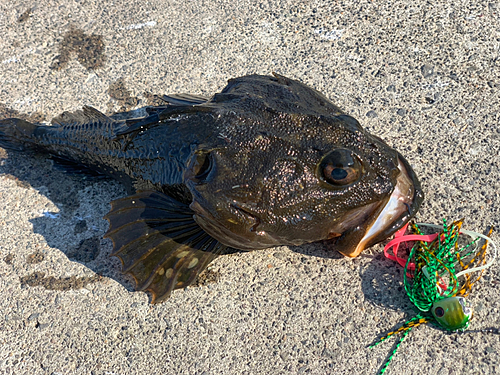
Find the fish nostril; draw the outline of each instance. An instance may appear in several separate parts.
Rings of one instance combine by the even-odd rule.
[[[397,169],[398,169],[397,164],[391,159],[390,158],[387,162],[387,165],[388,169],[392,170]]]
[[[388,170],[390,171],[390,174],[392,178],[396,178],[400,175],[401,171],[396,163],[392,160],[388,160],[387,163]]]

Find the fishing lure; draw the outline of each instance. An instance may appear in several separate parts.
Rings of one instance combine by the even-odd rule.
[[[368,347],[372,348],[389,338],[401,332],[401,337],[395,348],[379,371],[380,375],[386,371],[398,348],[412,329],[422,324],[431,322],[447,331],[457,331],[466,329],[472,316],[472,309],[466,298],[471,291],[473,284],[480,279],[484,270],[492,265],[496,258],[497,250],[495,243],[489,238],[492,232],[493,228],[485,235],[460,229],[464,219],[453,222],[450,226],[443,219],[443,226],[421,223],[412,223],[410,235],[404,235],[407,226],[396,233],[395,238],[386,245],[384,251],[386,257],[395,261],[404,267],[404,287],[410,300],[420,312],[405,323],[398,329],[386,335]],[[406,260],[398,254],[400,243],[410,241],[414,242]],[[433,229],[441,229],[440,233],[428,235],[423,234],[420,227],[427,227]],[[492,246],[494,251],[488,263],[486,263],[486,253],[489,242]],[[464,245],[461,234],[466,234],[474,239],[469,243]],[[483,245],[479,245],[480,239],[484,240]],[[470,274],[477,272],[474,277]],[[392,254],[388,251],[392,248]]]

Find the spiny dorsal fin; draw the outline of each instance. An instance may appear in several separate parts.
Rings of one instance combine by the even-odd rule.
[[[143,118],[126,120],[126,126],[116,132],[116,136],[123,136],[129,134],[136,134],[141,131],[144,131],[152,127],[157,126],[164,120],[180,115],[184,115],[195,114],[203,112],[211,112],[212,108],[203,106],[183,105],[165,105],[167,106],[147,107],[146,110],[148,112],[149,116]]]
[[[289,78],[279,74],[275,72],[272,72],[272,75],[277,79],[278,83],[282,84],[283,85],[290,85],[293,81]]]
[[[198,105],[206,102],[210,99],[208,99],[202,96],[189,94],[173,94],[171,95],[162,95],[161,99],[171,104],[176,105]]]
[[[130,275],[135,279],[137,290],[145,290],[152,293],[152,303],[157,303],[168,299],[172,290],[189,286],[207,266],[213,260],[227,248],[203,231],[196,223],[193,218],[194,213],[187,204],[181,203],[162,193],[154,191],[141,191],[137,194],[113,201],[111,210],[105,217],[110,223],[109,229],[105,236],[112,239],[114,252],[112,256],[116,256],[122,261],[122,271]]]
[[[89,106],[85,106],[80,110],[72,112],[64,112],[60,115],[56,117],[51,121],[53,125],[65,126],[69,126],[82,125],[96,123],[111,123],[116,121],[94,108]]]

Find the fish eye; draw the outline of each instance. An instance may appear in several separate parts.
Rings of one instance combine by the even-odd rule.
[[[361,174],[361,164],[357,156],[347,149],[337,149],[324,156],[319,165],[318,174],[320,179],[330,184],[330,185],[341,186],[349,185],[358,180]]]
[[[196,153],[192,166],[193,177],[199,180],[202,180],[206,178],[210,172],[212,168],[212,159],[209,153],[204,152]]]
[[[434,312],[435,316],[441,318],[439,317],[443,317],[445,312],[444,313],[444,309],[441,307],[437,307]]]

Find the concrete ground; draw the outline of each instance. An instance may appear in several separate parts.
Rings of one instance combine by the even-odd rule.
[[[464,217],[466,229],[482,231],[491,224],[497,229],[492,238],[499,242],[500,64],[500,4],[486,1],[430,2],[422,0],[370,1],[336,1],[244,0],[190,1],[0,0],[0,118],[15,116],[45,122],[62,112],[90,105],[108,114],[150,104],[153,94],[182,92],[209,95],[221,89],[229,78],[252,73],[267,74],[275,71],[313,86],[402,153],[413,166],[427,195],[417,220],[434,223]],[[72,176],[53,169],[49,160],[0,151],[0,374],[376,374],[391,351],[395,339],[368,350],[367,345],[415,314],[402,286],[402,271],[382,255],[382,245],[374,246],[357,259],[345,259],[317,244],[291,249],[284,247],[225,256],[215,260],[201,286],[178,290],[164,304],[150,305],[147,293],[134,292],[132,282],[121,274],[118,259],[108,257],[112,243],[102,238],[108,224],[102,217],[109,209],[109,201],[126,195],[121,184]],[[493,333],[449,334],[428,325],[414,330],[402,344],[388,370],[388,374],[499,374],[500,335]],[[500,328],[499,265],[494,265],[474,288],[470,299],[476,311],[469,329]]]

